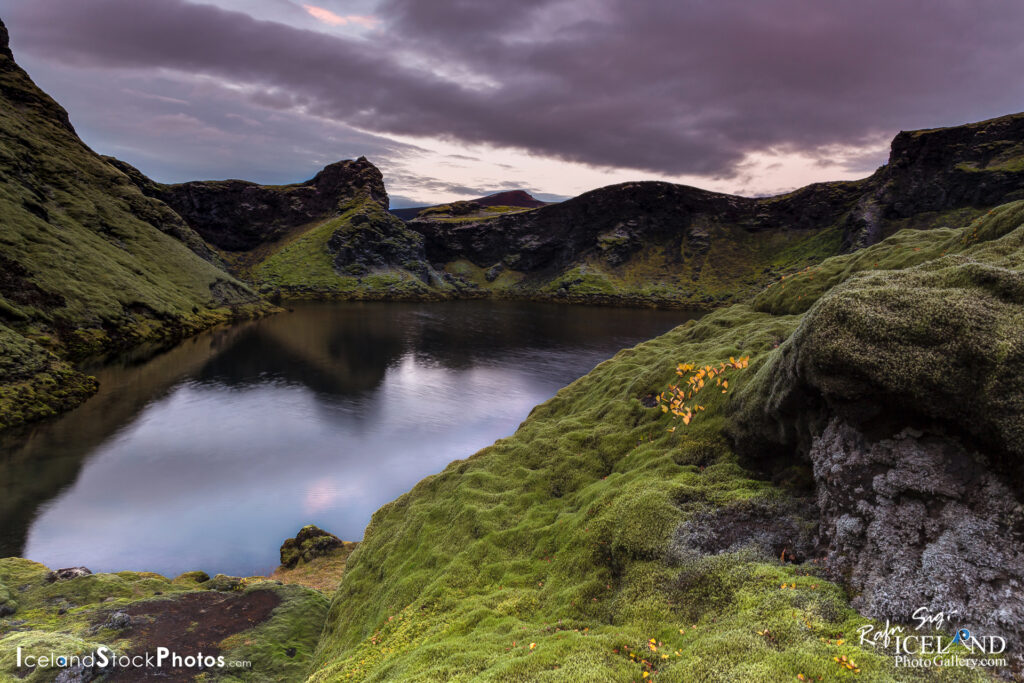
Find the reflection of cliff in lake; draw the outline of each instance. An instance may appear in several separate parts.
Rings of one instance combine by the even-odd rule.
[[[618,350],[659,334],[687,318],[686,313],[492,302],[434,304],[330,304],[301,306],[295,311],[206,333],[140,363],[124,360],[97,371],[101,391],[83,406],[57,419],[3,439],[0,460],[0,555],[23,554],[52,565],[85,564],[95,569],[247,571],[270,566],[280,540],[304,524],[314,522],[357,540],[372,512],[427,475],[511,432],[532,407]]]
[[[194,373],[210,360],[232,347],[248,323],[214,329],[189,339],[169,349],[139,360],[141,350],[96,370],[89,370],[100,382],[99,392],[80,407],[58,418],[0,435],[0,557],[21,555],[29,526],[40,508],[75,480],[87,456],[125,425],[129,423],[148,405],[168,393],[181,379]]]

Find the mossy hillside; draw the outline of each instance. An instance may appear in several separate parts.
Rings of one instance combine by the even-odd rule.
[[[710,308],[748,299],[782,273],[804,268],[840,252],[842,235],[838,227],[816,232],[785,232],[753,233],[736,226],[716,226],[706,252],[687,253],[685,247],[670,244],[645,246],[621,265],[613,266],[599,258],[592,258],[539,285],[534,281],[524,280],[521,286],[525,291],[531,288],[539,298],[573,300],[601,296],[614,300],[645,302],[652,305],[694,308]]]
[[[743,470],[721,436],[725,394],[709,392],[702,415],[687,427],[638,400],[677,379],[673,370],[680,360],[715,364],[729,356],[752,355],[753,367],[734,375],[738,387],[799,323],[798,316],[772,316],[734,305],[618,355],[534,410],[516,434],[426,480],[375,514],[334,599],[312,680],[638,680],[647,668],[631,659],[627,647],[652,663],[656,680],[794,680],[798,673],[834,681],[840,672],[832,657],[849,655],[863,668],[863,680],[900,680],[887,659],[835,639],[849,637],[862,620],[848,608],[842,590],[816,576],[813,569],[742,551],[678,563],[666,551],[678,523],[704,512],[787,499],[789,494]],[[663,643],[656,654],[644,646],[653,638]]]
[[[75,370],[38,344],[0,323],[0,379],[0,404],[0,430],[13,425],[49,416],[76,404],[95,391],[95,380]]]
[[[268,583],[257,581],[246,587],[244,591],[272,590],[280,597],[281,603],[274,611],[272,618],[252,628],[228,637],[219,644],[227,661],[253,661],[253,668],[250,672],[225,669],[211,672],[205,680],[243,683],[249,681],[302,681],[310,671],[319,639],[329,606],[329,599],[323,593],[298,584],[268,587]]]
[[[89,654],[103,644],[118,654],[153,646],[147,642],[137,642],[138,631],[107,626],[110,615],[138,608],[159,609],[189,596],[227,588],[230,595],[244,596],[255,591],[272,591],[277,602],[268,618],[257,624],[240,623],[237,632],[217,644],[221,654],[228,660],[250,660],[252,669],[211,671],[204,680],[246,681],[271,681],[302,680],[308,670],[329,603],[322,593],[296,585],[286,586],[259,577],[219,583],[199,573],[171,580],[157,574],[141,572],[97,574],[52,582],[47,580],[48,569],[41,564],[17,558],[0,558],[0,600],[15,610],[0,619],[0,680],[53,681],[60,669],[36,670],[25,680],[26,669],[16,669],[15,651],[20,644],[29,653]],[[197,610],[194,625],[200,626],[205,615]],[[133,621],[146,622],[146,617],[133,617]]]
[[[143,195],[124,174],[110,166],[78,139],[63,109],[37,88],[6,52],[0,55],[0,290],[0,344],[28,363],[19,369],[0,368],[0,422],[8,426],[70,406],[90,392],[89,382],[33,346],[17,343],[12,335],[20,335],[66,360],[125,347],[143,340],[181,335],[260,308],[256,294],[215,265],[216,257],[168,207]],[[33,377],[24,372],[25,366],[37,369]]]
[[[736,408],[755,410],[776,425],[764,405],[782,397],[795,376],[787,349],[796,346],[816,357],[850,362],[817,373],[837,391],[866,388],[848,379],[867,380],[868,401],[876,391],[927,410],[930,391],[960,387],[982,407],[966,416],[975,439],[998,437],[1004,450],[1021,441],[1022,388],[1012,367],[1020,362],[1020,272],[1024,259],[1023,202],[998,207],[964,228],[902,232],[861,253],[830,259],[820,266],[829,276],[787,278],[787,297],[801,302],[819,288],[827,292],[807,315],[761,310],[778,285],[763,294],[756,307],[738,305],[722,309],[607,361],[536,409],[515,434],[425,480],[375,515],[336,595],[311,680],[638,680],[645,669],[627,656],[654,638],[666,646],[640,656],[653,663],[655,680],[795,680],[797,674],[829,680],[966,680],[983,678],[981,673],[959,670],[920,672],[892,668],[892,658],[854,646],[856,628],[868,621],[851,611],[844,591],[818,576],[813,563],[794,565],[749,550],[711,555],[674,551],[674,530],[710,511],[728,512],[784,501],[813,510],[814,504],[743,469],[724,435],[746,419]],[[728,392],[700,395],[705,409],[687,426],[639,400],[678,381],[672,370],[678,362],[711,363],[750,354],[750,368],[732,373]],[[845,655],[858,663],[860,675],[838,668],[833,658]],[[915,341],[924,347],[919,358],[898,353]]]

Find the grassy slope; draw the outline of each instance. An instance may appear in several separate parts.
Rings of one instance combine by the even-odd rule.
[[[639,398],[668,386],[677,362],[715,363],[749,353],[752,367],[731,375],[731,394],[777,362],[779,345],[798,327],[809,304],[840,282],[918,266],[934,269],[934,258],[952,268],[947,277],[955,285],[962,267],[1020,270],[1024,251],[1024,201],[998,208],[964,228],[928,232],[904,231],[862,252],[834,258],[772,286],[751,305],[734,305],[615,356],[535,410],[517,433],[427,479],[375,514],[338,590],[320,646],[314,680],[640,680],[643,671],[655,671],[654,680],[794,680],[798,674],[831,681],[855,677],[835,664],[834,656],[851,656],[862,669],[859,680],[968,680],[978,676],[965,670],[924,672],[893,669],[889,659],[836,638],[850,639],[864,619],[853,613],[841,588],[813,575],[813,564],[794,565],[746,551],[699,557],[671,545],[678,524],[703,512],[790,500],[792,495],[741,467],[723,436],[727,395],[711,393],[700,416],[688,426],[641,404]],[[627,648],[652,664],[650,670],[627,655]],[[645,645],[652,637],[663,644],[654,654]],[[903,287],[901,274],[892,274],[893,287]]]
[[[163,205],[143,196],[124,176],[88,149],[65,123],[63,110],[32,83],[28,76],[5,55],[0,55],[0,242],[4,273],[0,280],[0,345],[10,362],[0,364],[0,428],[54,412],[79,400],[91,391],[92,381],[75,373],[58,358],[75,358],[148,339],[196,330],[233,315],[232,307],[257,300],[247,287],[189,249],[182,240],[201,250],[201,241]],[[166,234],[156,224],[176,234]]]

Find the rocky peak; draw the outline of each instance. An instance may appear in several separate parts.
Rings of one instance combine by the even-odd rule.
[[[981,170],[1024,154],[1024,112],[976,123],[952,127],[901,132],[893,139],[888,168],[897,170],[920,166],[950,168],[960,164],[970,164],[974,170]]]
[[[357,191],[364,190],[385,209],[389,209],[389,198],[386,190],[382,173],[364,155],[355,160],[344,160],[333,163],[325,167],[307,183],[317,188],[318,192],[327,195],[334,194],[348,196]]]
[[[892,144],[889,164],[881,169],[871,179],[868,203],[864,206],[873,211],[877,219],[899,219],[927,212],[944,211],[965,207],[984,208],[1024,197],[1024,114],[1016,114],[962,126],[898,133]]]

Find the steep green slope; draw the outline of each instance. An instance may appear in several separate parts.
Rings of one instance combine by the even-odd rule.
[[[0,429],[71,406],[93,390],[93,381],[75,372],[63,361],[130,345],[143,340],[180,335],[238,315],[240,306],[254,306],[259,299],[253,291],[218,267],[216,257],[203,242],[168,206],[142,195],[124,174],[109,165],[79,141],[63,109],[36,87],[12,59],[5,28],[0,33],[0,349]]]
[[[1024,202],[1017,201],[959,229],[901,232],[862,252],[832,259],[772,286],[751,305],[731,306],[618,355],[534,410],[515,434],[427,479],[376,513],[336,595],[310,680],[525,680],[636,681],[646,672],[656,680],[842,680],[856,676],[840,658],[856,661],[860,680],[978,680],[986,674],[965,668],[899,669],[885,652],[857,642],[857,629],[873,617],[907,623],[914,608],[954,604],[965,617],[957,623],[1008,638],[1012,669],[1019,669],[1021,595],[1004,589],[1024,582],[1019,446],[1024,404],[1020,375]],[[728,388],[710,384],[689,406],[701,405],[689,423],[660,411],[652,397],[679,382],[678,363],[724,370]],[[832,441],[836,420],[856,429],[865,442]],[[921,501],[931,501],[937,516],[920,518]],[[866,452],[879,454],[868,466],[853,467]],[[749,368],[722,366],[749,354]],[[857,508],[859,498],[876,507]]]

